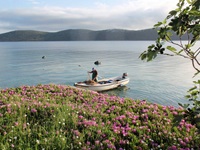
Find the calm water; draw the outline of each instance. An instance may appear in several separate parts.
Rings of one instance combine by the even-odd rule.
[[[92,67],[96,67],[101,77],[109,77],[121,75],[126,71],[131,79],[129,84],[125,87],[107,92],[107,93],[117,95],[123,97],[129,97],[135,99],[145,99],[151,102],[166,105],[171,105],[178,106],[179,102],[184,103],[188,103],[184,96],[189,88],[193,86],[192,82],[194,79],[192,78],[194,71],[189,61],[185,59],[177,57],[160,56],[152,62],[147,63],[142,61],[138,58],[141,53],[146,50],[147,46],[153,43],[153,41],[143,42],[145,41],[110,41],[102,42],[98,41],[96,42],[93,41],[89,42],[0,42],[0,67],[1,71],[0,76],[0,88],[17,87],[23,85],[28,85],[47,84],[52,83],[69,85],[73,86],[74,82],[87,80],[88,76],[87,71],[91,70]],[[95,66],[94,63],[97,59],[103,63],[99,66]],[[41,58],[45,55],[45,59]]]

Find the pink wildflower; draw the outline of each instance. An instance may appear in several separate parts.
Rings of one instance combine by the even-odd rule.
[[[20,124],[17,122],[14,123],[16,127],[17,126]]]
[[[36,113],[37,111],[34,107],[31,111],[32,113]]]
[[[98,130],[97,133],[100,134],[102,133],[101,130]]]
[[[23,125],[23,129],[25,129],[27,126],[25,122]]]
[[[136,121],[134,120],[131,122],[134,124],[136,124]]]
[[[81,115],[77,118],[82,119],[83,119],[83,116]]]
[[[59,133],[59,131],[56,131],[57,136]]]
[[[98,140],[94,142],[96,143],[94,144],[99,145],[100,143],[100,141]]]
[[[138,130],[135,129],[133,129],[133,133],[134,133]]]
[[[172,146],[167,149],[169,150],[177,150],[177,147],[176,146]]]
[[[180,143],[182,146],[186,146],[186,143],[185,142],[181,140]]]
[[[108,113],[112,112],[108,109],[107,112]]]
[[[142,109],[142,113],[144,113],[148,112],[148,109]]]
[[[179,113],[177,111],[173,111],[173,114],[176,115]]]
[[[187,137],[183,139],[185,140],[184,141],[187,143],[189,143],[189,138]]]
[[[79,134],[81,133],[77,130],[74,130],[74,134],[77,136],[81,135]]]

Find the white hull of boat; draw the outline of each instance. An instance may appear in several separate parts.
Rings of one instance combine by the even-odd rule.
[[[74,86],[80,88],[88,90],[99,91],[105,91],[109,90],[114,89],[120,86],[123,86],[129,83],[129,78],[125,77],[127,78],[118,77],[114,77],[112,78],[99,80],[97,83],[93,84],[87,84],[84,82],[78,82],[74,84]]]

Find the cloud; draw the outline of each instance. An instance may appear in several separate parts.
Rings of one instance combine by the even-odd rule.
[[[29,2],[35,5],[39,4],[39,1],[35,0],[28,0]]]
[[[50,6],[36,7],[29,9],[20,9],[4,10],[0,10],[0,20],[1,28],[0,33],[9,31],[14,30],[29,30],[52,31],[58,31],[68,29],[90,29],[94,30],[109,29],[117,28],[134,30],[141,29],[150,28],[159,21],[162,21],[166,16],[168,11],[171,10],[173,5],[166,5],[166,3],[160,3],[159,0],[150,1],[142,0],[129,0],[128,2],[117,5],[112,6],[104,3],[95,3],[95,8],[66,7],[56,7]],[[38,2],[35,0],[28,0],[34,3]]]

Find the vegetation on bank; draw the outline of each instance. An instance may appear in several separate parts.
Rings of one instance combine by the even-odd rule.
[[[0,41],[114,41],[129,40],[127,41],[134,40],[156,40],[157,36],[157,32],[156,31],[152,29],[138,30],[131,30],[117,29],[97,30],[96,31],[83,29],[67,29],[69,30],[65,30],[57,32],[44,32],[38,31],[24,30],[12,31],[7,33],[1,34],[0,35]],[[173,39],[177,40],[180,39],[176,36],[174,36]],[[187,37],[182,38],[187,40]]]
[[[146,102],[145,100],[134,100],[130,98],[122,98],[79,89],[67,86],[57,85],[39,85],[35,86],[25,86],[0,90],[0,150],[19,149],[77,149],[111,149],[115,150],[130,149],[166,149],[170,150],[181,149],[187,150],[192,149],[200,149],[200,135],[197,128],[184,118],[184,111],[180,108],[176,108],[172,106],[163,106]]]

